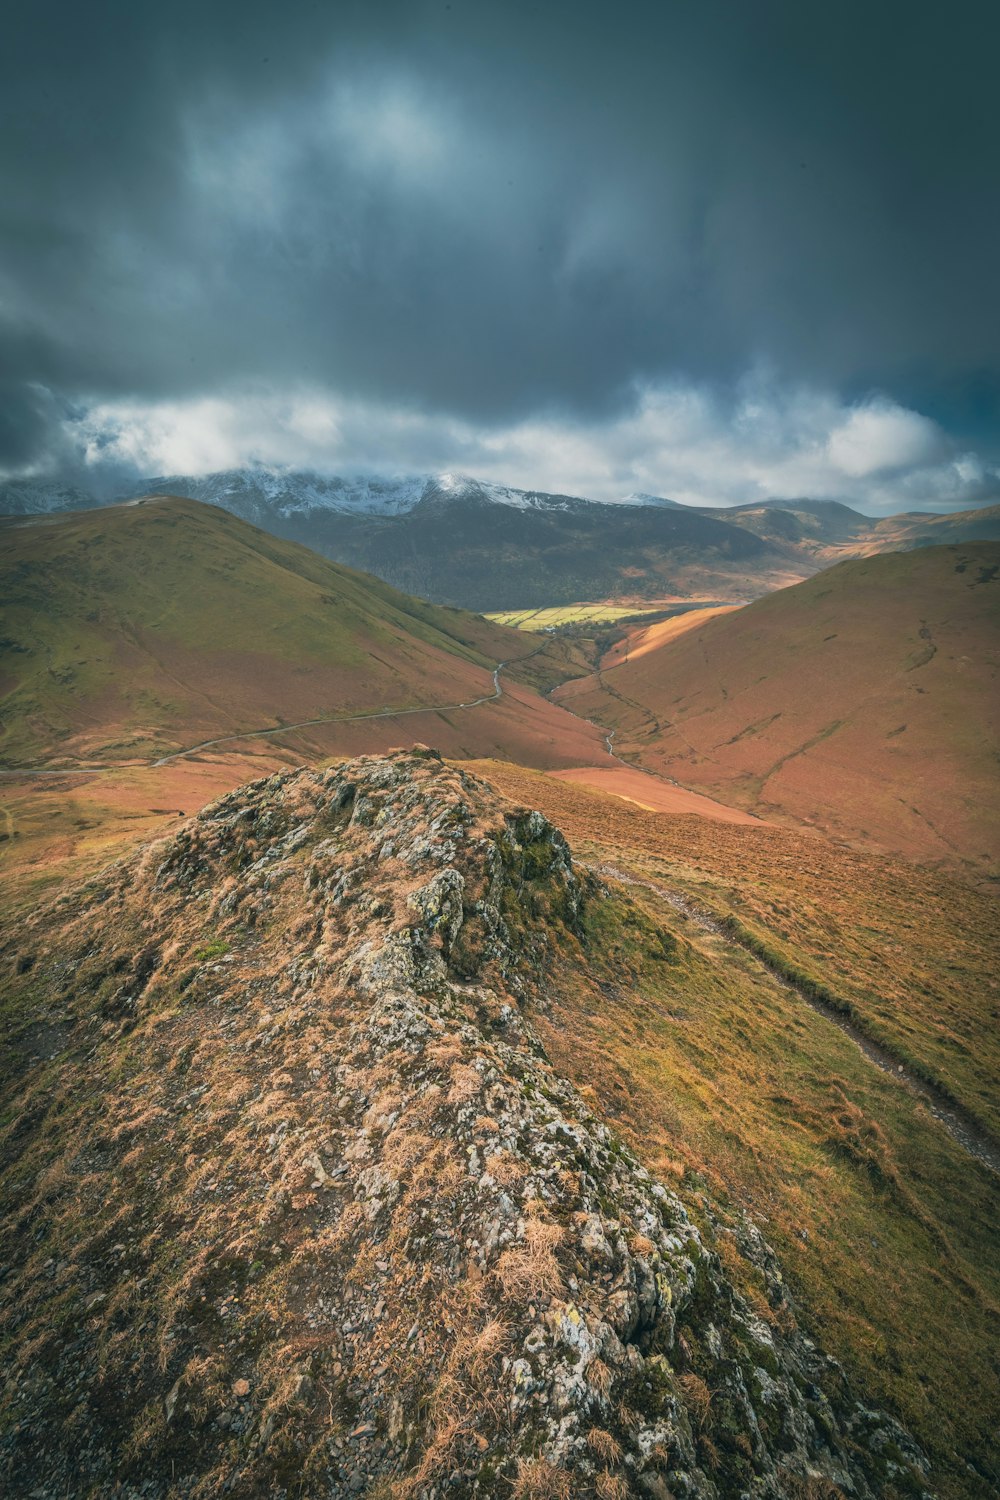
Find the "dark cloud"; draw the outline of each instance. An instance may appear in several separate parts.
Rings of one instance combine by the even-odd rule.
[[[0,340],[2,344],[0,463],[15,468],[47,449],[64,401],[172,400],[250,384],[312,384],[358,400],[416,406],[489,428],[544,412],[606,422],[641,382],[687,380],[727,390],[762,362],[787,380],[860,397],[877,389],[943,420],[958,442],[988,443],[1000,389],[1000,183],[994,70],[1000,13],[989,3],[803,5],[797,0],[622,4],[308,3],[35,4],[7,19],[0,61]]]

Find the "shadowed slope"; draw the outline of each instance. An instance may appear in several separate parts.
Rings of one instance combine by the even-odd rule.
[[[802,498],[725,507],[689,506],[662,497],[632,496],[633,503],[611,504],[493,484],[455,475],[401,479],[361,478],[353,480],[254,466],[196,477],[175,475],[150,481],[142,493],[183,495],[221,507],[275,535],[301,543],[342,564],[372,572],[395,587],[435,601],[483,611],[516,611],[603,601],[692,599],[743,601],[794,582],[845,558],[927,545],[993,539],[1000,535],[1000,506],[946,515],[910,513],[877,520],[834,501]],[[49,514],[102,503],[95,496],[42,479],[0,483],[0,511],[12,514]]]
[[[975,541],[1000,540],[1000,504],[947,515],[931,515],[911,513],[888,517],[872,525],[872,550],[901,550],[932,545],[963,544]]]
[[[996,745],[1000,722],[1000,543],[976,543],[891,554],[846,563],[682,636],[589,680],[568,685],[557,695],[578,711],[616,728],[616,750],[690,786],[770,817],[783,813],[853,839],[864,838],[913,856],[993,869],[1000,853],[1000,822],[996,803]]]

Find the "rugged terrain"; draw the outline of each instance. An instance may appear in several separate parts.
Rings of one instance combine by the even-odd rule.
[[[640,648],[626,660],[617,647],[598,676],[565,685],[556,698],[614,730],[618,753],[679,782],[767,817],[788,817],[915,857],[953,863],[970,871],[995,872],[1000,860],[1000,832],[996,804],[996,749],[1000,723],[1000,542],[927,548],[846,562],[738,611],[717,615],[683,634],[656,639],[657,626],[637,636]]]
[[[995,539],[1000,535],[1000,506],[950,515],[913,513],[876,520],[835,501],[802,499],[729,507],[693,507],[651,495],[629,495],[612,504],[512,487],[452,474],[395,479],[327,477],[255,466],[196,477],[176,475],[148,482],[143,492],[177,494],[217,505],[272,533],[302,543],[339,562],[372,573],[400,589],[442,603],[483,611],[531,610],[589,602],[708,600],[742,602],[799,580],[844,558],[942,543]],[[35,478],[0,485],[0,512],[51,514],[101,503],[80,489]]]
[[[652,961],[638,926],[604,905],[610,972],[597,993],[588,993],[575,970],[558,966],[548,984],[548,1009],[535,1020],[552,1058],[664,1181],[711,1186],[713,1201],[748,1210],[767,1231],[812,1337],[841,1359],[870,1404],[891,1407],[933,1457],[934,1488],[946,1495],[992,1497],[999,1488],[994,1412],[1000,1407],[1000,1260],[996,1230],[1000,1217],[1000,1047],[996,1025],[1000,948],[996,898],[943,871],[844,846],[817,833],[758,823],[740,826],[654,812],[545,774],[493,763],[475,768],[509,796],[537,808],[567,833],[577,857],[629,892],[643,915],[680,937],[683,965]],[[992,1167],[983,1163],[976,1142],[985,1143]]]
[[[995,688],[996,547],[935,548],[845,565],[754,605],[609,628],[600,673],[562,690],[600,729],[547,700],[547,688],[587,668],[578,647],[416,601],[196,502],[166,499],[8,524],[5,729],[48,762],[3,778],[0,877],[5,923],[0,1171],[3,1175],[3,1454],[15,1494],[144,1494],[599,1495],[936,1496],[982,1500],[998,1491],[993,1418],[999,1406],[997,923],[982,864],[921,842],[877,789],[923,769],[949,817],[968,794],[994,805],[986,743]],[[813,807],[795,804],[782,766],[766,803],[730,779],[698,783],[709,756],[658,764],[656,724],[640,692],[663,694],[662,664],[692,647],[691,692],[719,716],[780,689],[786,719],[836,708],[855,747],[911,684],[909,757],[886,763],[878,735],[839,767],[811,737],[789,764],[812,778]],[[324,768],[331,757],[381,751],[418,733],[465,762],[450,767],[426,751]],[[754,719],[747,734],[716,750],[715,772],[787,725]],[[737,679],[703,649],[722,628]],[[866,799],[873,823],[852,825],[847,793]],[[725,807],[676,785],[672,775],[739,805]],[[808,506],[822,530],[854,522]],[[925,865],[868,851],[893,842]]]
[[[161,498],[146,502],[3,524],[0,586],[3,599],[0,669],[0,757],[8,767],[152,760],[208,742],[307,722],[305,732],[344,752],[390,746],[401,737],[392,710],[439,709],[418,725],[454,752],[496,753],[535,764],[574,764],[600,736],[546,701],[537,690],[579,670],[572,649],[535,640],[467,613],[426,604],[257,529],[216,508],[183,499]],[[494,672],[505,661],[503,684]]]
[[[686,939],[574,864],[564,838],[543,816],[505,802],[475,778],[422,752],[274,776],[221,799],[177,832],[64,895],[4,941],[10,1021],[4,1055],[3,1463],[11,1492],[38,1495],[382,1495],[653,1496],[889,1497],[924,1493],[926,1461],[898,1424],[855,1396],[843,1371],[799,1331],[781,1269],[757,1229],[698,1189],[685,1207],[553,1067],[540,1040],[568,979],[588,1006],[644,967],[689,978],[697,957]],[[618,935],[626,930],[631,957],[623,968]]]

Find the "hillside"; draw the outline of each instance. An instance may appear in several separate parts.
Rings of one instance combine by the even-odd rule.
[[[2,1120],[5,1256],[0,1464],[10,1493],[275,1496],[370,1493],[391,1500],[441,1493],[624,1500],[630,1497],[895,1497],[924,1495],[926,1461],[902,1428],[802,1333],[780,1264],[754,1224],[716,1200],[698,1173],[669,1189],[554,1066],[541,1040],[566,1005],[583,1028],[632,992],[653,1035],[675,1007],[704,993],[713,966],[682,933],[576,866],[557,829],[425,752],[273,777],[223,798],[175,833],[63,895],[6,937]],[[720,977],[711,993],[740,1004],[735,981]],[[938,1429],[958,1415],[946,1399]]]
[[[682,1186],[707,1184],[715,1200],[741,1206],[764,1225],[812,1337],[843,1362],[874,1404],[889,1404],[935,1457],[932,1487],[942,1496],[993,1498],[1000,1486],[994,1428],[1000,1381],[995,1355],[1000,1329],[1000,1259],[996,1231],[1000,1206],[1000,1041],[995,1016],[1000,934],[995,894],[972,889],[955,874],[836,844],[815,831],[760,824],[741,826],[655,813],[545,774],[493,763],[474,768],[509,798],[539,809],[565,833],[577,859],[636,901],[647,918],[679,936],[687,967],[651,963],[634,926],[608,920],[613,969],[599,999],[586,996],[569,965],[556,970],[537,1024],[551,1058],[625,1137],[648,1167]],[[993,1171],[971,1160],[942,1125],[955,1103],[976,1118],[993,1143]],[[935,1083],[937,1103],[914,1089],[925,1079]]]
[[[715,618],[591,679],[568,684],[556,694],[575,709],[614,728],[619,753],[681,783],[769,817],[784,816],[924,859],[954,862],[993,872],[1000,857],[1000,826],[996,809],[996,747],[1000,718],[1000,544],[975,542],[849,561],[742,609]]]
[[[930,515],[914,513],[890,517],[876,522],[871,529],[872,539],[877,550],[908,550],[915,547],[963,543],[982,540],[1000,540],[1000,504],[974,510],[945,515]]]
[[[481,703],[446,722],[431,714],[435,737],[456,751],[492,743],[535,764],[550,754],[569,764],[600,737],[540,697],[529,684],[548,685],[574,672],[573,656],[555,643],[541,643],[467,613],[428,605],[198,502],[162,497],[156,500],[3,525],[0,756],[7,766],[149,760],[208,741],[270,726],[420,707]],[[328,751],[392,745],[401,729],[389,717],[312,730]],[[493,670],[508,660],[502,683]],[[410,738],[421,724],[410,718]]]
[[[443,603],[484,611],[520,608],[618,596],[641,599],[676,595],[745,599],[801,575],[786,556],[751,533],[693,509],[640,499],[630,504],[608,505],[568,496],[543,494],[449,476],[368,487],[339,485],[333,496],[315,483],[287,488],[243,482],[241,476],[219,475],[195,481],[191,487],[199,498],[214,498],[261,525],[302,542],[343,563],[375,574],[398,588]],[[175,478],[168,482],[185,493],[184,481]]]
[[[718,519],[748,530],[764,540],[787,548],[805,557],[832,560],[831,551],[837,547],[857,545],[871,534],[876,523],[869,517],[839,502],[802,499],[779,502],[772,501],[761,504],[712,509],[709,513]]]
[[[182,495],[216,505],[273,534],[299,542],[339,562],[372,573],[400,589],[438,602],[481,611],[536,609],[584,602],[689,599],[743,602],[799,580],[843,558],[940,543],[995,539],[999,507],[950,515],[911,514],[876,520],[836,501],[803,498],[726,507],[694,507],[649,494],[630,494],[613,504],[513,487],[454,474],[347,478],[269,468],[259,464],[207,475],[158,478],[139,488],[142,493]],[[38,478],[0,484],[0,513],[53,514],[101,502],[77,488]]]

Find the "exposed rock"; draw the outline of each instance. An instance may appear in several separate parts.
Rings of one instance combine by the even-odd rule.
[[[170,838],[59,903],[17,945],[37,953],[31,992],[62,996],[77,1026],[59,1063],[38,1064],[6,1098],[18,1126],[17,1159],[4,1182],[10,1247],[2,1297],[9,1352],[2,1459],[10,1494],[144,1496],[478,1496],[520,1494],[663,1497],[881,1495],[887,1482],[920,1494],[923,1459],[893,1421],[853,1403],[841,1372],[795,1329],[775,1257],[750,1225],[743,1242],[784,1316],[769,1324],[745,1304],[677,1195],[658,1183],[550,1066],[522,1011],[526,997],[543,1004],[546,964],[588,959],[576,935],[592,890],[574,870],[566,840],[539,815],[510,808],[479,782],[424,752],[269,778],[219,800]],[[141,981],[121,955],[146,954]]]

